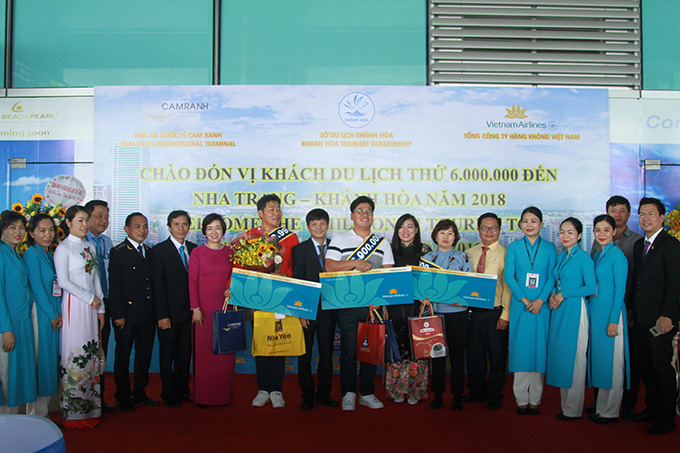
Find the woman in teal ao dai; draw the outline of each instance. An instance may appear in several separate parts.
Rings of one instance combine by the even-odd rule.
[[[551,316],[548,343],[547,384],[560,387],[562,412],[556,415],[557,420],[565,421],[580,418],[583,408],[587,362],[588,334],[588,314],[584,299],[596,292],[596,284],[593,260],[580,246],[582,234],[582,223],[577,219],[571,217],[564,220],[560,226],[559,237],[566,250],[559,254],[554,272],[556,285],[550,299]]]
[[[519,414],[527,414],[538,415],[542,396],[547,359],[547,345],[549,325],[549,307],[545,304],[554,286],[553,270],[555,265],[556,251],[554,244],[540,238],[540,232],[543,225],[541,211],[535,207],[528,207],[522,213],[520,224],[525,237],[510,244],[507,249],[504,278],[512,293],[509,324],[509,371],[514,373],[513,389]]]
[[[626,288],[628,262],[623,252],[614,244],[615,221],[610,215],[602,215],[594,218],[594,238],[602,245],[602,249],[594,256],[597,285],[597,294],[590,298],[588,306],[590,317],[590,343],[588,357],[588,374],[590,385],[599,389],[596,405],[596,414],[590,418],[596,423],[605,424],[618,419],[624,388],[624,380],[629,383],[629,353],[627,325],[627,316],[624,300]]]
[[[38,399],[27,406],[27,415],[47,416],[50,397],[58,392],[59,344],[60,330],[62,322],[61,313],[61,295],[55,296],[56,271],[54,265],[53,254],[49,249],[53,242],[55,235],[55,228],[54,221],[47,214],[37,214],[31,218],[28,227],[28,242],[31,246],[24,252],[23,258],[27,268],[29,281],[35,303],[32,310],[33,325],[36,338],[37,370],[38,384],[37,391]],[[56,290],[59,295],[61,291],[57,286]]]
[[[0,414],[18,414],[19,406],[36,400],[36,367],[33,328],[30,314],[32,301],[28,281],[28,272],[23,261],[14,249],[22,240],[25,234],[24,216],[12,211],[4,211],[0,217],[1,240],[0,245],[0,337],[2,341],[2,348],[0,352],[0,405]]]

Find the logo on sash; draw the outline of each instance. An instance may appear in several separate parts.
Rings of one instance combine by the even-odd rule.
[[[371,234],[370,236],[366,238],[362,244],[347,258],[347,261],[354,260],[365,260],[369,258],[377,249],[384,239],[383,237],[377,236],[375,234]]]
[[[435,263],[428,261],[422,258],[420,258],[419,262],[419,266],[425,268],[429,268],[442,269],[444,268],[440,266],[435,264]]]
[[[269,233],[269,236],[275,236],[278,241],[281,241],[292,235],[294,233],[283,227],[280,227],[275,230]]]

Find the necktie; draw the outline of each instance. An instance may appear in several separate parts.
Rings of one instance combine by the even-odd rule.
[[[488,251],[490,247],[482,246],[482,254],[478,263],[476,271],[478,273],[484,273],[485,268],[487,251]]]
[[[186,270],[187,269],[188,271],[188,266],[187,259],[185,253],[185,247],[186,246],[182,245],[179,247],[179,251],[182,262]]]
[[[101,237],[95,238],[96,244],[98,267],[98,269],[102,291],[106,298],[108,291],[108,284],[104,260],[104,239]]]
[[[138,245],[137,249],[140,254],[142,257],[143,258],[144,258],[144,254],[143,247],[140,243],[140,245]]]
[[[643,260],[645,259],[651,244],[652,243],[648,240],[645,240],[645,242],[643,252]]]
[[[317,246],[319,253],[319,257],[321,264],[322,268],[325,269],[325,246],[323,245],[317,245]]]

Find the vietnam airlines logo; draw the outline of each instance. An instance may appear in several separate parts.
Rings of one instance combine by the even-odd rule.
[[[471,294],[471,297],[479,297],[479,293],[475,291],[474,290]]]
[[[296,301],[295,303],[294,301],[294,305],[298,307],[302,307],[303,305],[304,304],[300,301]]]
[[[513,118],[521,119],[529,117],[525,114],[526,110],[527,109],[522,109],[519,104],[515,107],[514,103],[512,109],[506,108],[507,114],[504,116],[507,118],[515,119]]]
[[[396,294],[399,292],[395,289],[390,289],[389,294]]]

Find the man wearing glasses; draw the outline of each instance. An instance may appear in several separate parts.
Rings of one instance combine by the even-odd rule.
[[[327,272],[349,271],[354,269],[363,272],[382,267],[393,267],[394,263],[393,255],[388,240],[371,232],[375,203],[370,197],[360,196],[353,201],[350,207],[353,228],[333,237],[325,258],[325,267]],[[368,313],[368,307],[339,309],[337,322],[341,333],[340,377],[343,411],[355,411],[357,387],[356,369],[357,337],[358,323],[366,320]],[[374,395],[374,380],[377,369],[376,365],[361,363],[359,375],[361,396],[358,403],[373,409],[379,409],[385,406]]]
[[[482,242],[466,251],[474,271],[478,273],[498,275],[494,309],[470,308],[470,326],[467,349],[468,385],[469,392],[463,396],[463,401],[476,402],[483,402],[488,399],[487,407],[491,410],[501,409],[502,393],[504,387],[506,370],[506,359],[508,343],[508,327],[511,292],[503,278],[506,250],[499,242],[501,220],[495,213],[485,213],[478,218],[478,231]],[[488,359],[488,382],[487,379],[487,357]]]

